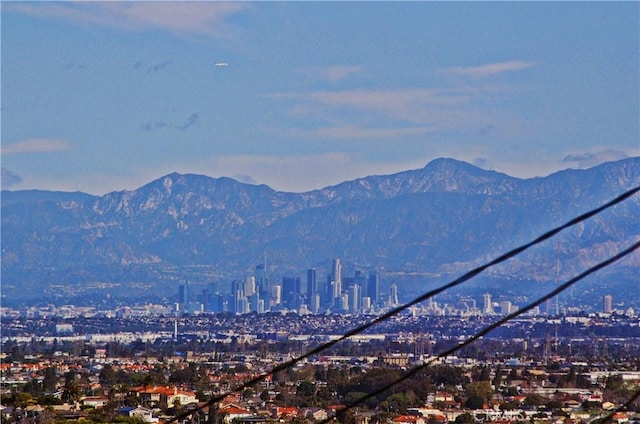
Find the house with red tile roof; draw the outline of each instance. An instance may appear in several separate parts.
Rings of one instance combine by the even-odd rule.
[[[629,417],[628,417],[627,413],[623,412],[617,412],[613,414],[612,419],[614,422],[619,423],[625,423],[629,421]]]
[[[274,411],[274,418],[294,418],[298,416],[299,414],[299,409],[296,407],[276,407]]]
[[[150,387],[135,387],[130,390],[133,394],[134,392],[140,400],[142,404],[151,407],[173,407],[177,402],[181,405],[186,405],[190,403],[197,402],[197,397],[195,396],[195,392],[179,389],[175,386],[171,387],[167,386],[161,387],[154,386]]]
[[[239,418],[244,418],[253,416],[252,412],[248,410],[238,406],[234,404],[228,404],[223,406],[218,409],[218,414],[223,415],[223,423],[231,423],[234,419]]]
[[[402,424],[426,424],[424,419],[420,416],[414,415],[400,415],[393,418],[393,422],[395,423]]]

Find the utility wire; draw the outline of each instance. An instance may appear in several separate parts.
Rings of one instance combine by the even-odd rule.
[[[613,422],[613,418],[615,414],[624,410],[628,410],[633,404],[640,396],[640,389],[638,389],[625,403],[614,409],[604,416],[594,421],[601,424]]]
[[[470,271],[453,281],[438,288],[425,293],[409,302],[392,309],[368,322],[345,333],[340,337],[320,345],[299,356],[277,365],[267,372],[253,378],[225,393],[212,397],[204,404],[200,406],[198,410],[224,400],[229,395],[253,386],[263,381],[268,377],[285,370],[304,360],[325,350],[350,337],[361,333],[375,325],[392,317],[411,307],[428,299],[448,289],[458,286],[489,268],[503,262],[552,237],[561,231],[582,222],[623,201],[640,191],[640,185],[625,192],[608,202],[600,206],[574,218],[567,222],[543,234],[530,242],[520,246]],[[193,414],[196,410],[182,413],[169,420],[168,424],[187,417]]]
[[[406,380],[427,367],[437,360],[448,356],[469,345],[480,338],[509,321],[531,310],[537,306],[559,294],[577,282],[599,270],[608,266],[639,248],[640,248],[640,240],[624,250],[602,262],[590,268],[559,286],[545,295],[532,302],[520,309],[507,315],[490,325],[486,327],[457,345],[442,352],[425,363],[411,369],[398,379],[359,398],[350,404],[338,411],[336,415],[342,414],[362,403],[384,392],[394,386]],[[336,416],[333,416],[321,421],[321,424],[331,421]],[[632,398],[631,403],[640,393],[638,393]]]

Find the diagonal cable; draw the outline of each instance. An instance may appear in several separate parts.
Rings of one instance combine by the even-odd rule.
[[[412,306],[424,301],[448,289],[458,286],[489,268],[503,262],[552,237],[561,231],[582,222],[623,201],[640,191],[640,185],[625,192],[608,202],[598,207],[578,216],[563,224],[543,234],[530,242],[515,248],[485,264],[470,271],[453,281],[438,288],[425,293],[409,302],[392,309],[368,322],[345,333],[340,337],[320,345],[299,356],[277,365],[267,372],[255,377],[227,392],[213,397],[200,407],[200,409],[221,401],[229,395],[253,386],[263,381],[268,377],[295,365],[301,361],[319,353],[350,337],[363,332],[369,328],[398,314]],[[195,411],[189,411],[178,415],[168,421],[168,424],[187,417]]]
[[[601,269],[608,266],[627,255],[640,248],[640,240],[629,247],[621,251],[617,254],[598,264],[590,268],[559,286],[545,295],[530,303],[517,311],[509,314],[481,330],[461,343],[442,352],[425,363],[411,369],[398,379],[359,398],[339,411],[338,414],[342,414],[362,403],[386,391],[392,387],[408,379],[427,367],[437,360],[448,356],[469,345],[480,338],[509,321],[531,310],[537,306],[554,297],[579,281]],[[321,424],[328,423],[334,416],[322,421]]]
[[[629,410],[633,404],[640,396],[640,389],[638,389],[627,401],[618,407],[612,410],[604,416],[594,421],[595,422],[600,424],[609,423],[613,423],[613,418],[615,414],[622,411]]]

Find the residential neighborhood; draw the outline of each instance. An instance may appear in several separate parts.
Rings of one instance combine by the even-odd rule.
[[[227,336],[208,340],[194,331],[174,335],[156,333],[156,338],[131,336],[108,339],[92,339],[93,335],[61,334],[57,336],[4,337],[0,368],[2,382],[1,413],[3,422],[56,423],[167,422],[257,423],[268,422],[317,423],[328,421],[364,424],[391,423],[472,423],[485,422],[514,423],[588,423],[605,416],[618,423],[640,421],[636,402],[630,401],[640,386],[637,339],[595,339],[596,345],[565,336],[560,325],[551,320],[548,329],[561,328],[558,338],[518,340],[507,338],[484,338],[452,355],[438,356],[445,347],[455,345],[459,339],[448,335],[449,328],[461,317],[428,321],[431,331],[420,334],[401,330],[416,327],[416,318],[409,315],[390,320],[384,333],[364,334],[299,360],[308,350],[336,337],[322,332],[314,318],[295,316],[270,317],[272,322],[282,321],[278,334],[248,333],[243,323],[252,316],[255,329],[261,326],[257,315],[226,317]],[[194,322],[213,324],[219,316],[182,317],[184,328],[193,329]],[[37,328],[33,318],[11,321],[7,328]],[[592,324],[621,326],[619,316],[615,321],[592,318]],[[474,319],[466,321],[470,331],[480,324]],[[304,334],[309,327],[316,328],[315,338]],[[336,323],[349,318],[333,317]],[[345,331],[337,325],[331,332]],[[68,325],[78,328],[80,320]],[[317,317],[326,323],[330,317]],[[513,325],[526,326],[525,320]]]

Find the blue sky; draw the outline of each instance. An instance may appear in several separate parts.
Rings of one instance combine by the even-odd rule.
[[[640,155],[639,21],[640,2],[193,2],[1,2],[2,129],[2,186],[13,190],[34,188],[103,194],[110,191],[135,188],[171,172],[235,177],[241,181],[263,183],[282,191],[306,191],[373,174],[386,174],[419,168],[438,157],[451,157],[519,177],[541,176],[565,168],[588,167],[603,161]]]

